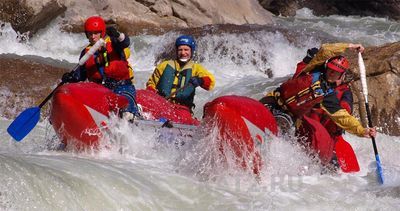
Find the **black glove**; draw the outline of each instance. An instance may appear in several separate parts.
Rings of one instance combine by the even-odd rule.
[[[317,48],[312,48],[307,50],[307,55],[303,58],[303,62],[307,63],[308,64],[316,54],[317,53],[319,49]]]
[[[62,77],[62,81],[63,83],[67,83],[76,82],[76,80],[73,74],[73,72],[69,72],[65,73]]]
[[[191,79],[190,77],[189,83],[190,83],[195,87],[201,86],[203,83],[204,82],[202,78],[196,77],[192,77]]]
[[[111,37],[119,38],[120,34],[114,27],[110,26],[106,28],[106,34],[110,36]]]

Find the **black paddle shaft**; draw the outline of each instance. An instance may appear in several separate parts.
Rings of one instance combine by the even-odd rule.
[[[62,83],[59,83],[55,89],[53,89],[53,91],[42,101],[38,107],[41,108],[46,104],[49,99],[51,99],[51,98],[56,90],[58,90],[56,89],[64,84],[64,82],[60,82]]]
[[[372,121],[371,114],[369,106],[369,103],[367,102],[365,102],[365,104],[367,115],[368,123],[368,127],[372,128],[373,126]],[[378,152],[375,140],[375,137],[371,137],[373,145],[373,147],[375,155],[378,155]]]
[[[38,107],[41,108],[49,101],[47,100],[50,100],[54,93],[57,89],[58,88],[66,83],[62,81],[62,82],[59,83],[55,89],[53,89],[51,93],[42,101]],[[71,72],[72,72],[76,71],[79,66],[79,64],[77,64]]]

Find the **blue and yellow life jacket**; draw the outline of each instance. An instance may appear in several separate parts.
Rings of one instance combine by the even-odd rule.
[[[177,70],[177,65],[180,66],[173,60],[169,60],[157,84],[156,88],[161,96],[168,97],[173,101],[180,104],[190,107],[194,106],[193,102],[195,93],[195,88],[189,81],[192,76],[192,71],[194,63],[190,60],[181,70]]]

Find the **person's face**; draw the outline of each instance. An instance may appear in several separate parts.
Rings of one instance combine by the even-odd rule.
[[[86,32],[86,35],[89,40],[90,43],[93,44],[97,42],[99,39],[100,41],[101,35],[101,31],[97,32]]]
[[[345,75],[341,73],[330,69],[328,67],[327,72],[327,76],[326,78],[329,83],[340,82],[342,78],[342,75]]]
[[[189,46],[185,45],[182,45],[177,48],[177,56],[179,60],[183,61],[187,60],[186,61],[190,59],[192,55],[191,54],[191,48]]]

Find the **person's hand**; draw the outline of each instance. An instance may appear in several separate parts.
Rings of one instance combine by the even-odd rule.
[[[61,79],[63,83],[69,83],[74,82],[76,81],[74,77],[73,72],[68,72],[64,74],[63,73],[62,79]]]
[[[360,44],[355,44],[351,43],[350,45],[349,43],[349,48],[357,51],[361,53],[364,53],[362,52],[366,49]]]
[[[376,137],[377,131],[376,133],[376,129],[375,127],[373,128],[366,128],[364,133],[364,137],[368,138],[372,137]]]
[[[114,27],[110,26],[106,28],[106,34],[110,36],[111,37],[119,38],[120,36],[120,32],[117,31]]]
[[[201,86],[203,83],[203,79],[202,79],[198,77],[192,77],[191,79],[190,77],[189,83],[190,83],[195,87]]]
[[[307,55],[303,58],[303,62],[308,64],[314,57],[317,53],[319,50],[320,49],[313,47],[315,48],[308,49],[307,51]]]

